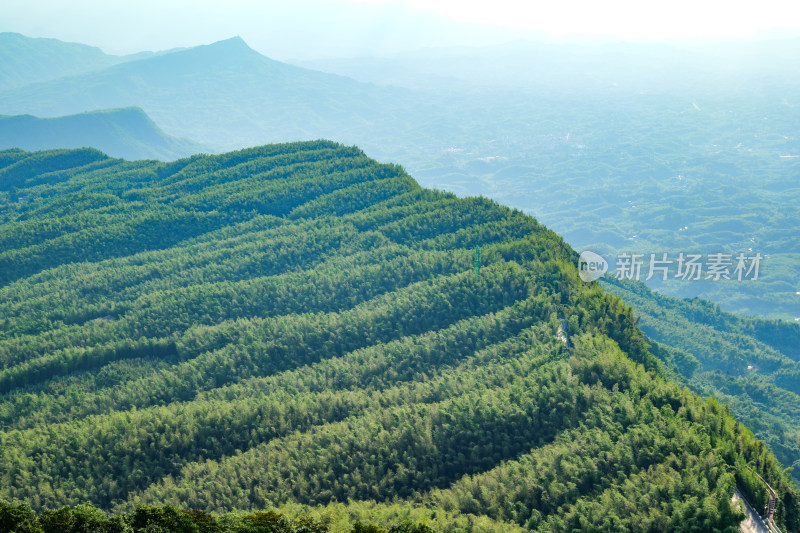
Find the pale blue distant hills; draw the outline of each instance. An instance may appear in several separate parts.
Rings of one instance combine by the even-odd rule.
[[[800,165],[800,46],[795,38],[717,44],[537,43],[518,41],[491,47],[430,49],[389,57],[356,58],[291,65],[265,57],[237,37],[203,46],[132,56],[108,56],[96,48],[5,34],[0,41],[1,72],[17,81],[0,86],[0,115],[68,116],[105,109],[141,108],[164,134],[115,135],[145,157],[168,157],[192,146],[168,137],[192,139],[215,152],[275,142],[326,139],[361,147],[374,159],[402,164],[422,185],[448,190],[462,196],[483,195],[536,216],[574,246],[612,257],[621,252],[650,253],[761,253],[765,258],[760,278],[752,283],[683,283],[672,280],[658,288],[671,296],[707,298],[719,303],[724,310],[793,319],[800,317],[800,241],[797,237]],[[81,129],[102,131],[103,120],[82,122]],[[52,143],[73,146],[74,139],[56,139]],[[103,149],[91,136],[85,144]],[[63,67],[49,68],[57,56]],[[22,130],[18,130],[16,144],[22,144]]]
[[[42,38],[31,38],[17,33],[1,32],[0,40],[0,91],[23,86],[32,83],[57,79],[66,76],[76,75],[108,67],[120,63],[153,55],[147,52],[125,56],[108,55],[98,48],[82,44],[65,42],[56,39]]]
[[[111,156],[135,160],[142,159],[172,160],[211,150],[193,141],[167,135],[138,107],[89,112],[54,118],[40,118],[29,115],[0,116],[0,149],[19,148],[30,151],[64,148],[94,147]]]
[[[411,91],[381,87],[274,61],[249,48],[239,37],[208,45],[122,62],[100,69],[54,80],[42,81],[0,92],[0,114],[29,114],[37,116],[60,116],[95,110],[139,106],[169,134],[191,138],[219,149],[227,149],[288,139],[329,138],[353,143],[382,130],[392,131],[399,125],[407,129],[416,109],[410,100]]]

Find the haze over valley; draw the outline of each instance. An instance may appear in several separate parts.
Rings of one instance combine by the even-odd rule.
[[[38,0],[38,12],[14,0],[0,8],[0,532],[141,532],[430,533],[437,531],[753,531],[800,532],[800,76],[800,13],[769,0],[746,9],[711,1],[651,7],[615,0],[566,6],[529,2],[306,0],[290,5],[237,0],[224,7],[211,2],[122,4],[79,0],[83,17],[51,0]]]

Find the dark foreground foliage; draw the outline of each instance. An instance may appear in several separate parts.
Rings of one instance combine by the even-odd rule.
[[[23,503],[0,500],[0,533],[239,533],[328,533],[331,528],[331,516],[323,516],[320,520],[306,514],[293,519],[276,511],[263,511],[251,513],[231,513],[219,515],[198,510],[183,510],[168,506],[156,506],[140,507],[133,511],[112,517],[92,506],[82,505],[72,508],[68,507],[36,513]],[[433,528],[406,520],[386,528],[357,521],[352,524],[351,533],[433,533]]]

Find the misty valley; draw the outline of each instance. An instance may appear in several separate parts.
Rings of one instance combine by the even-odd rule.
[[[0,32],[0,532],[169,532],[401,533],[531,531],[800,532],[800,139],[800,39],[783,38],[717,43],[537,42],[437,47],[382,55],[278,61],[260,53],[240,37],[156,52],[110,55],[93,46]],[[694,277],[686,272],[688,257],[704,262]]]

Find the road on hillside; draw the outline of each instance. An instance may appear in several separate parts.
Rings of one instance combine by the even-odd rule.
[[[738,488],[737,488],[731,501],[735,503],[739,501],[743,501],[746,511],[747,517],[740,525],[740,531],[743,533],[771,533],[763,523],[759,515],[742,496]]]

